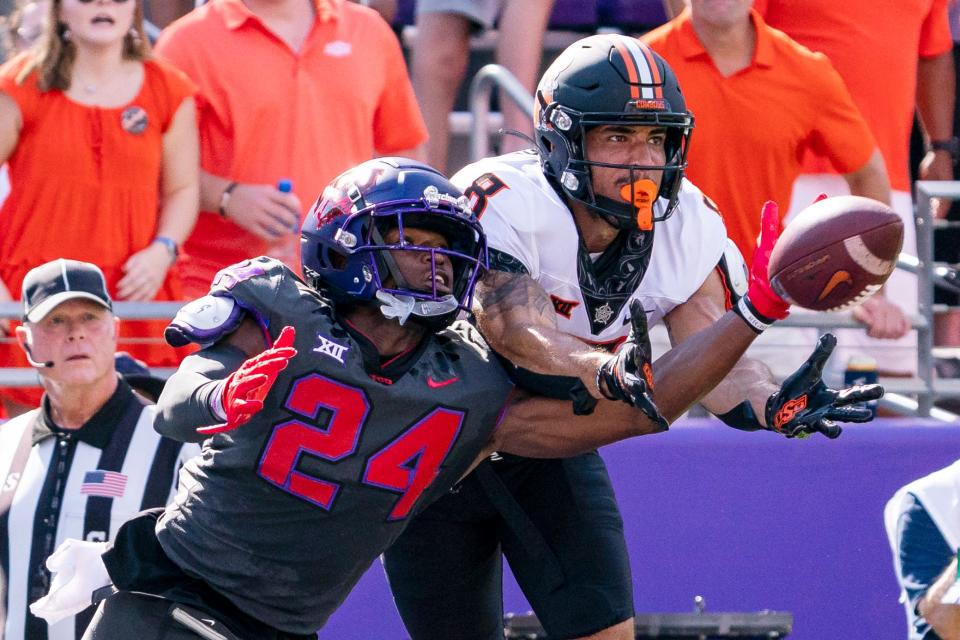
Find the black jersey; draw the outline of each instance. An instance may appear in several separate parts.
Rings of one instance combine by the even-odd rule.
[[[229,293],[275,339],[286,324],[295,326],[297,354],[274,383],[260,412],[236,430],[214,436],[204,444],[204,454],[184,467],[178,495],[157,526],[158,537],[166,553],[189,574],[197,575],[247,613],[276,628],[293,633],[310,633],[321,627],[376,557],[390,545],[414,514],[445,493],[466,470],[490,438],[512,386],[474,329],[462,321],[424,340],[408,369],[395,379],[370,374],[364,367],[360,344],[337,321],[330,305],[277,261],[261,258],[222,271],[214,292]]]

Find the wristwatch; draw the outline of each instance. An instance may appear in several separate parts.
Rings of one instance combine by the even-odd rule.
[[[222,193],[219,205],[219,213],[221,217],[226,218],[226,207],[231,195],[232,191],[238,186],[238,182],[230,182]]]
[[[154,243],[162,244],[167,250],[170,255],[171,263],[177,259],[179,252],[178,244],[171,238],[167,236],[162,236],[158,235],[151,241]]]
[[[946,151],[955,162],[960,158],[960,140],[956,137],[950,137],[952,138],[941,140],[931,140],[929,148],[934,151]]]

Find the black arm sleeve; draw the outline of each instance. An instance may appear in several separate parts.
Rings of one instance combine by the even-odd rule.
[[[940,531],[923,506],[913,495],[907,495],[912,504],[901,514],[898,525],[898,551],[904,588],[911,605],[912,611],[916,612],[918,604],[929,588],[938,578],[953,558],[953,554]],[[913,623],[919,636],[929,640],[939,637],[930,628],[924,619],[917,616]]]
[[[211,410],[211,394],[220,392],[222,382],[247,359],[247,355],[237,347],[221,342],[185,358],[176,373],[170,377],[157,403],[157,412],[154,425],[155,430],[162,435],[181,442],[202,442],[207,436],[197,433],[196,428],[221,423]]]

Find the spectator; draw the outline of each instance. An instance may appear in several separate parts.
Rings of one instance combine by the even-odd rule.
[[[904,253],[916,255],[915,228],[908,165],[909,140],[914,111],[920,115],[928,150],[920,166],[920,179],[953,179],[952,157],[957,158],[957,144],[952,130],[956,87],[946,0],[887,3],[881,11],[871,0],[854,0],[840,4],[827,0],[811,0],[801,3],[778,0],[756,0],[756,7],[772,27],[782,30],[802,44],[829,57],[842,78],[876,138],[890,176],[892,207],[901,215],[905,226]],[[802,175],[796,182],[788,220],[817,193],[846,194],[847,185],[835,175],[834,168],[820,155],[806,154]],[[895,352],[888,343],[879,344],[847,330],[838,336],[842,345],[855,345],[855,351],[872,352],[882,346],[890,355],[880,362],[881,369],[894,367],[905,374],[916,369],[916,340],[912,334],[894,344]],[[898,270],[887,280],[886,291],[907,313],[917,313],[917,277]],[[946,206],[937,207],[937,215],[946,215]]]
[[[91,541],[111,540],[123,521],[144,508],[163,506],[172,497],[178,469],[186,458],[199,453],[199,448],[159,437],[153,428],[155,408],[134,394],[130,386],[119,378],[114,366],[118,324],[102,271],[90,263],[59,259],[31,270],[23,280],[24,324],[16,329],[19,344],[36,365],[45,392],[42,407],[11,420],[0,428],[0,472],[7,481],[0,498],[0,592],[6,595],[0,602],[0,636],[8,640],[31,638],[79,638],[90,619],[93,609],[52,626],[29,613],[26,606],[46,592],[50,575],[43,562],[68,537]]]
[[[0,282],[0,299],[9,299],[31,267],[61,256],[95,262],[104,270],[110,291],[118,299],[136,301],[179,299],[179,284],[170,269],[179,247],[194,224],[197,208],[197,139],[191,84],[180,72],[152,59],[142,29],[141,1],[120,3],[53,0],[39,47],[16,56],[0,69],[0,160],[9,162],[12,191],[0,210]],[[151,365],[176,364],[176,352],[158,342],[130,345],[131,352]],[[36,404],[40,392],[8,390],[4,397],[12,416]],[[124,336],[158,336],[162,331],[162,321],[125,323]],[[26,366],[26,362],[12,344],[0,345],[0,366]]]
[[[719,3],[708,0],[694,0],[678,17],[642,38],[673,65],[695,115],[698,143],[689,155],[688,177],[718,202],[730,236],[750,263],[760,229],[755,212],[767,199],[789,202],[793,180],[801,173],[800,159],[805,149],[811,148],[829,157],[843,172],[852,192],[889,203],[890,193],[882,158],[875,141],[836,71],[822,54],[814,54],[766,24],[751,8],[752,0]],[[897,307],[878,294],[864,305],[877,310],[865,317],[877,337],[900,338],[910,326]],[[794,342],[805,345],[815,338],[799,331]],[[788,372],[797,364],[788,355],[782,363]],[[805,355],[806,347],[796,353],[798,363]],[[784,339],[782,332],[772,338]]]
[[[199,86],[199,118],[201,137],[201,211],[196,230],[187,241],[183,272],[186,290],[191,297],[204,295],[218,269],[264,252],[282,259],[299,272],[297,240],[303,207],[297,193],[314,197],[340,172],[377,154],[414,154],[427,135],[408,78],[399,43],[388,25],[372,9],[340,0],[214,0],[172,24],[157,42],[157,52],[186,72]],[[279,179],[292,179],[293,193],[282,193],[277,187]]]
[[[416,11],[417,36],[412,51],[413,81],[430,134],[426,153],[428,163],[446,173],[448,161],[448,119],[461,83],[466,72],[469,55],[471,33],[492,27],[499,12],[496,60],[510,70],[532,94],[539,75],[544,35],[555,0],[486,0],[482,2],[467,0],[418,0]],[[518,108],[505,98],[501,103],[505,128],[533,135],[530,111]],[[502,152],[516,150],[530,145],[515,136],[505,136],[501,148]]]
[[[910,483],[900,489],[886,505],[884,519],[894,558],[894,564],[908,623],[909,640],[948,640],[960,638],[960,606],[940,603],[944,594],[957,578],[957,550],[960,545],[960,460],[951,465]]]

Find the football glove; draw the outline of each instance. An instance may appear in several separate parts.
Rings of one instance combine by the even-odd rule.
[[[297,351],[293,347],[295,336],[295,329],[291,326],[287,326],[282,329],[273,346],[247,360],[234,372],[229,376],[223,386],[221,400],[226,423],[198,428],[198,433],[208,435],[232,430],[250,420],[263,406],[263,400],[269,392],[277,377]]]
[[[645,415],[664,429],[668,427],[668,421],[661,415],[652,398],[653,386],[653,374],[651,366],[651,350],[646,319],[646,313],[639,300],[633,300],[630,305],[631,330],[627,339],[618,350],[615,356],[608,359],[599,367],[597,375],[597,386],[606,399],[623,401],[641,410]]]
[[[789,314],[789,304],[780,297],[770,286],[768,270],[771,254],[779,236],[780,222],[777,204],[768,200],[763,206],[761,212],[761,231],[758,244],[750,270],[750,278],[747,292],[734,307],[734,311],[752,328],[758,333],[762,332],[774,322],[786,318]]]
[[[843,431],[835,422],[866,422],[872,419],[872,412],[866,407],[850,406],[880,398],[884,392],[880,384],[859,385],[839,390],[829,389],[821,379],[823,367],[836,345],[836,338],[830,333],[820,337],[817,347],[805,363],[785,380],[780,390],[770,396],[766,404],[765,415],[767,429],[779,432],[789,438],[805,437],[818,431],[830,439],[837,438]]]

